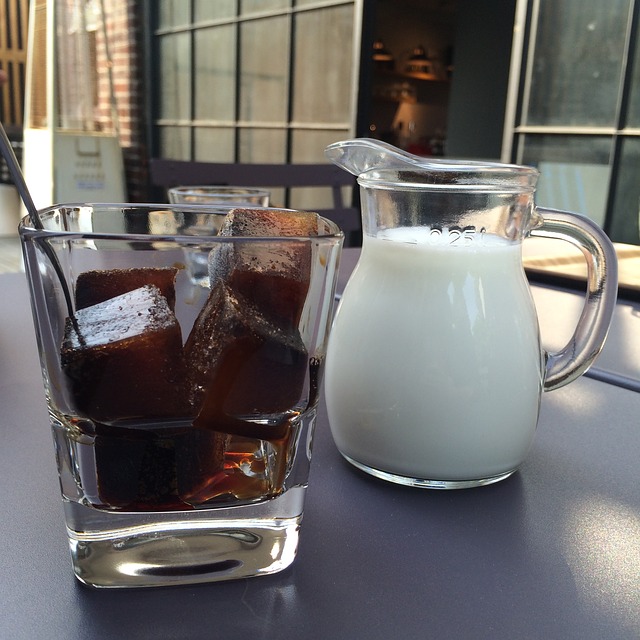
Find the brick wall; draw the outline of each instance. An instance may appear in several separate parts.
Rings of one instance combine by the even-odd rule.
[[[121,147],[123,151],[128,195],[128,199],[133,202],[142,202],[148,200],[147,188],[148,184],[146,130],[144,122],[144,90],[143,83],[144,73],[142,49],[141,14],[140,4],[134,0],[104,0],[104,7],[108,47],[117,111],[117,122]],[[109,96],[109,61],[106,57],[102,28],[96,32],[96,46],[99,63],[98,69],[99,118],[103,118],[105,122],[111,122],[111,107]]]

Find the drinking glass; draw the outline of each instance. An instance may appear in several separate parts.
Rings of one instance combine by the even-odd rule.
[[[168,189],[169,202],[183,204],[214,204],[237,205],[250,205],[264,207],[269,206],[270,192],[264,189],[238,186],[199,185],[197,186],[178,186]]]
[[[73,568],[81,582],[97,587],[149,586],[206,582],[274,573],[287,567],[295,559],[308,474],[319,389],[343,236],[334,223],[316,216],[317,232],[288,237],[217,236],[227,212],[201,213],[213,235],[194,236],[188,219],[196,212],[189,205],[69,204],[41,210],[44,230],[35,229],[27,217],[19,225],[54,443]],[[185,247],[207,248],[215,276],[207,287],[193,284],[181,261]]]

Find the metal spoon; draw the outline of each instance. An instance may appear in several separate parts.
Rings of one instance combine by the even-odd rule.
[[[0,150],[9,170],[14,183],[26,208],[33,226],[42,231],[43,226],[21,170],[18,162],[3,125],[0,122]]]

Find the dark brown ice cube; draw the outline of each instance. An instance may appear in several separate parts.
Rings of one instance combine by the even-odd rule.
[[[311,212],[301,212],[271,209],[254,209],[238,208],[228,212],[218,235],[228,237],[261,237],[274,239],[261,242],[236,242],[218,245],[211,253],[209,259],[209,274],[212,287],[218,279],[224,280],[235,291],[249,299],[266,315],[270,316],[285,327],[298,328],[310,284],[312,252],[311,244],[301,238],[318,236],[318,214]],[[300,237],[300,241],[277,241],[278,237]]]
[[[272,237],[312,237],[318,235],[318,213],[302,211],[291,211],[283,209],[266,209],[234,208],[226,215],[219,233],[223,236]]]
[[[69,388],[79,414],[100,422],[128,419],[150,419],[188,415],[187,395],[184,387],[185,371],[182,348],[181,329],[165,298],[157,287],[147,285],[98,304],[77,311],[74,321],[67,319],[61,351],[61,366],[70,383]]]
[[[95,444],[96,473],[100,506],[139,511],[173,509],[187,509],[200,506],[207,496],[203,491],[223,475],[225,436],[216,432],[193,428],[190,424],[159,427],[122,428],[109,425],[96,425],[97,435]]]
[[[147,285],[155,285],[166,299],[171,310],[175,309],[175,280],[178,270],[172,267],[162,268],[150,268],[141,268],[94,270],[81,273],[76,280],[75,292],[76,308],[81,309],[92,306]]]
[[[298,407],[303,390],[308,363],[308,355],[298,331],[286,331],[262,313],[261,309],[219,280],[212,290],[185,345],[185,356],[191,381],[192,403],[198,414],[195,425],[245,436],[266,439],[284,437],[283,433],[270,432],[268,427],[254,426],[244,419],[272,415],[281,416]]]

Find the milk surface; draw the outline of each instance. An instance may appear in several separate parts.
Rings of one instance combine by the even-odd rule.
[[[517,468],[524,459],[532,441],[538,417],[543,368],[536,311],[521,265],[520,246],[497,237],[469,235],[462,243],[449,244],[451,237],[439,238],[427,229],[402,228],[385,231],[385,236],[365,237],[361,258],[345,290],[333,326],[326,360],[325,390],[332,433],[339,451],[358,462],[377,470],[417,479],[464,481],[491,477]]]

